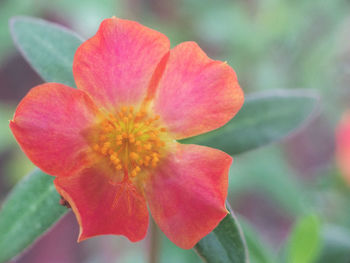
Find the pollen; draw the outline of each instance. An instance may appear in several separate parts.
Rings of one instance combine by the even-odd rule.
[[[158,166],[166,151],[167,143],[170,141],[167,136],[165,127],[163,127],[159,116],[151,114],[144,110],[138,110],[131,106],[124,106],[115,114],[108,113],[98,125],[97,134],[97,140],[92,143],[92,150],[107,160],[116,172],[124,172],[124,176],[135,178],[144,172],[154,168]]]

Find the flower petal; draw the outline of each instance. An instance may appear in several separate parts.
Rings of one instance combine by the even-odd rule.
[[[78,88],[85,90],[91,95],[99,106],[103,106],[111,111],[120,105],[133,104],[140,102],[146,95],[147,89],[153,74],[162,57],[169,52],[170,44],[168,38],[164,35],[158,32],[133,21],[111,18],[103,21],[96,35],[82,44],[78,49],[75,55],[73,66],[74,77]]]
[[[350,111],[349,111],[344,114],[344,115],[336,130],[336,150],[337,162],[340,169],[344,177],[349,184],[350,184]]]
[[[34,164],[47,173],[53,175],[68,175],[78,170],[89,163],[89,147],[82,133],[85,129],[93,124],[98,113],[98,109],[90,98],[85,92],[71,88],[61,84],[53,83],[47,83],[31,89],[21,102],[17,108],[13,119],[10,123],[10,127],[16,139],[25,153]]]
[[[113,181],[113,177],[109,176],[114,172],[105,168],[97,167],[94,167],[83,170],[80,174],[70,177],[57,177],[54,182],[57,190],[70,204],[76,216],[80,226],[80,233],[78,242],[94,236],[112,234],[125,236],[131,241],[135,242],[144,238],[146,234],[148,226],[148,212],[146,202],[144,198],[130,182],[122,181],[117,183]]]
[[[199,47],[195,42],[186,42],[177,46],[171,51],[167,66],[161,79],[159,85],[158,92],[155,98],[155,110],[162,118],[168,127],[170,132],[174,133],[176,139],[181,139],[187,137],[193,136],[213,130],[223,125],[227,122],[236,114],[243,104],[244,96],[242,91],[237,81],[236,75],[232,68],[223,62],[211,60]]]
[[[190,249],[202,238],[213,230],[219,223],[227,213],[225,206],[228,184],[228,173],[232,158],[225,153],[218,150],[202,146],[192,145],[185,145],[177,144],[176,152],[167,156],[147,182],[145,190],[147,199],[152,216],[161,229],[171,241],[180,247],[186,249]]]

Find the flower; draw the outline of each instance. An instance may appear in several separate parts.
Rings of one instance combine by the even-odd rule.
[[[350,184],[350,111],[346,111],[348,112],[345,112],[336,130],[336,159],[341,172],[347,182]]]
[[[97,235],[108,234],[123,235],[134,242],[144,238],[148,227],[148,207],[155,221],[163,232],[177,245],[186,249],[192,248],[200,239],[212,231],[227,213],[225,206],[228,183],[228,171],[233,159],[224,152],[203,146],[179,144],[176,140],[201,134],[220,127],[230,120],[242,106],[244,97],[233,69],[223,62],[210,60],[195,42],[184,42],[170,50],[169,40],[163,34],[134,22],[113,17],[102,22],[96,35],[82,44],[76,52],[73,64],[73,73],[78,90],[56,83],[48,83],[32,88],[20,103],[10,124],[11,129],[20,146],[33,163],[45,172],[56,177],[54,183],[59,194],[69,202],[81,227],[78,242]]]

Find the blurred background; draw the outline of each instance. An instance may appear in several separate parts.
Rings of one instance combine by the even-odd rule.
[[[195,40],[210,57],[228,62],[236,71],[240,83],[246,94],[258,91],[277,89],[312,89],[317,91],[321,97],[317,115],[305,126],[282,142],[236,156],[230,174],[229,202],[239,217],[247,235],[252,263],[262,262],[253,250],[263,247],[267,258],[279,262],[290,239],[290,233],[296,221],[309,214],[315,214],[322,226],[322,241],[319,245],[317,262],[332,262],[350,262],[350,190],[336,165],[334,154],[334,131],[342,113],[350,104],[350,0],[296,0],[292,1],[282,0],[115,0],[0,0],[0,203],[18,180],[32,170],[33,166],[20,150],[10,132],[8,125],[17,104],[30,88],[43,82],[16,51],[8,30],[8,18],[17,15],[30,15],[50,20],[71,28],[85,38],[91,37],[96,31],[102,19],[113,16],[134,20],[162,32],[169,37],[173,46],[188,40]],[[73,215],[69,213],[49,232],[14,262],[51,262],[121,263],[149,262],[149,237],[138,243],[131,243],[124,237],[99,237],[77,244],[78,226]],[[180,250],[160,233],[159,256],[160,262],[201,262],[193,250]]]

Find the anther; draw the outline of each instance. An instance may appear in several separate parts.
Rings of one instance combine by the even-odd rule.
[[[101,149],[101,153],[104,155],[108,154],[107,153],[107,151],[108,149],[104,147]]]
[[[133,152],[130,153],[130,158],[133,160],[135,160],[139,158],[139,155],[137,153]]]
[[[117,158],[113,160],[112,159],[113,164],[118,165],[120,164],[120,160],[121,159]]]
[[[103,147],[105,147],[109,148],[111,146],[111,142],[105,142],[103,145]]]
[[[113,161],[117,159],[117,155],[115,153],[110,156],[110,160]]]
[[[151,143],[148,143],[144,145],[144,147],[146,150],[150,150],[152,147]]]
[[[110,163],[117,170],[125,169],[124,173],[134,176],[141,172],[142,167],[156,167],[159,163],[161,154],[160,153],[161,147],[165,147],[165,143],[160,137],[160,133],[165,132],[166,128],[157,126],[156,121],[161,117],[158,115],[150,115],[144,110],[135,111],[133,106],[122,106],[117,114],[107,114],[106,119],[101,122],[101,128],[100,132],[97,136],[96,144],[92,144],[92,149],[98,153],[104,155]]]

